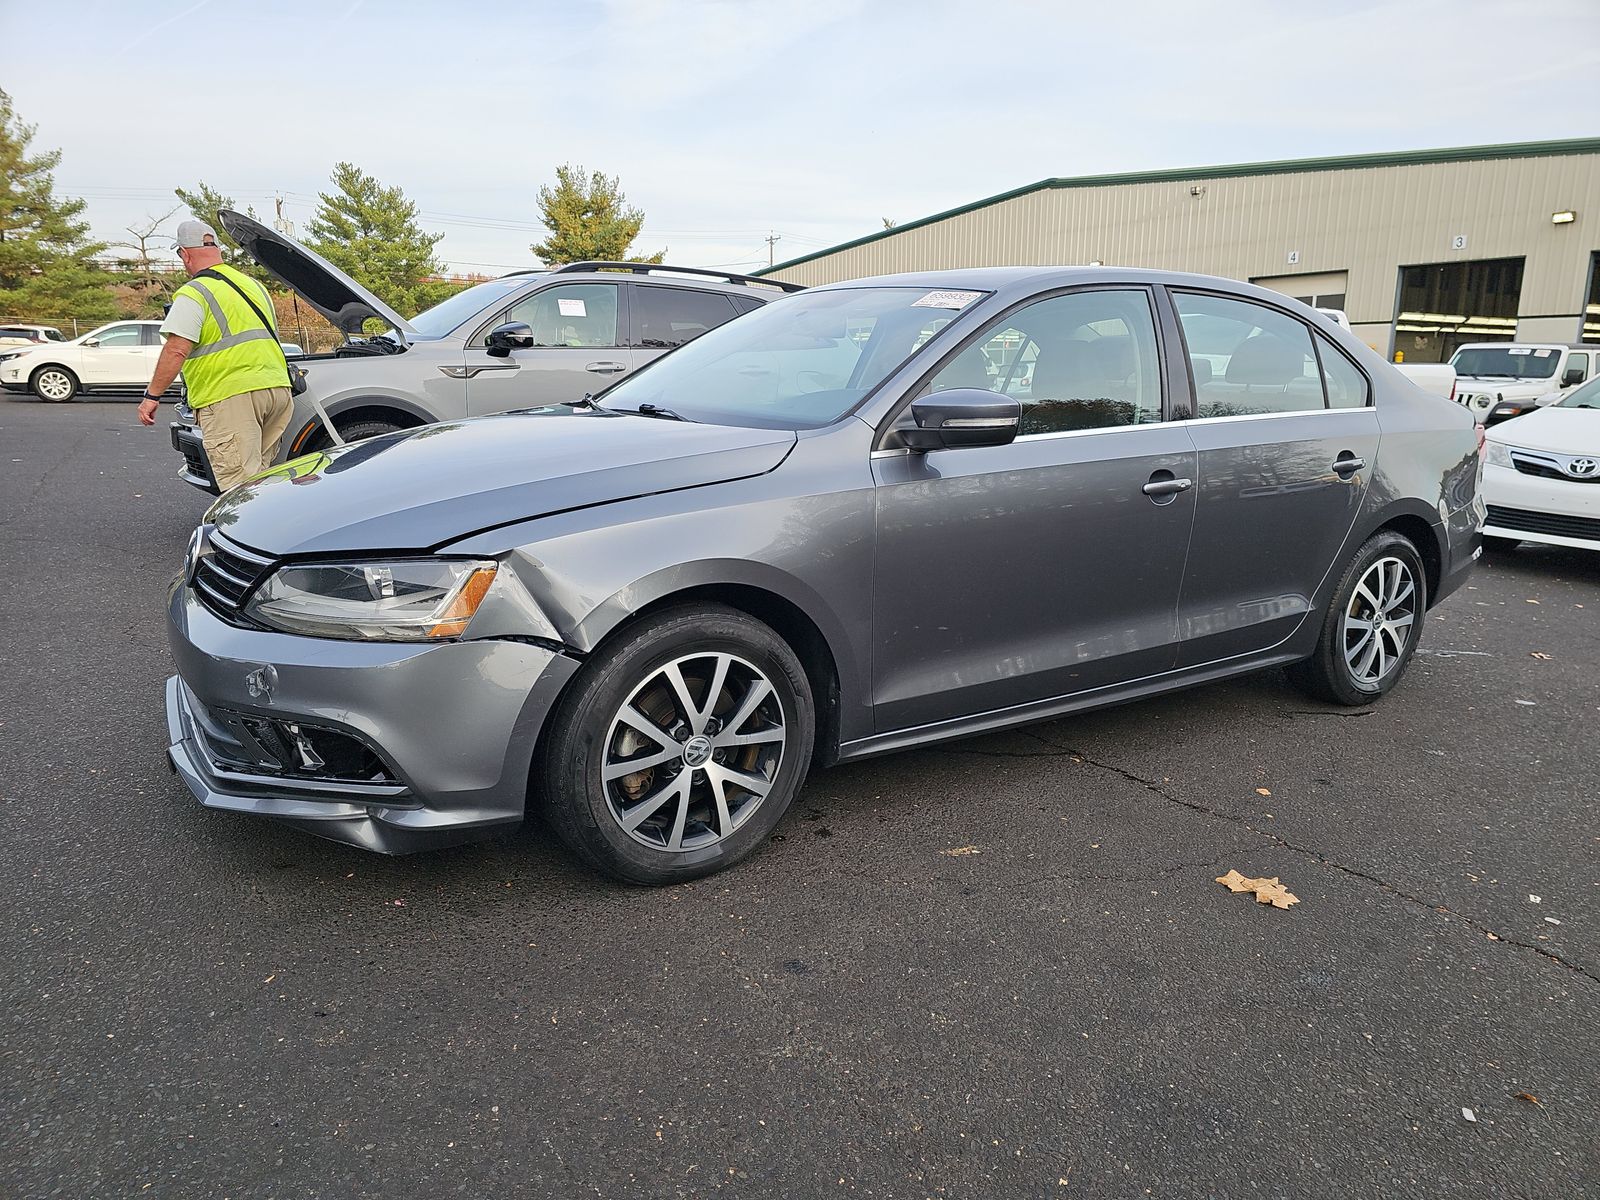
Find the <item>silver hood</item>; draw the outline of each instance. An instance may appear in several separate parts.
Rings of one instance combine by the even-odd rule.
[[[238,242],[245,252],[270,274],[292,290],[347,335],[360,333],[365,320],[375,318],[389,325],[404,342],[416,334],[414,328],[395,311],[320,255],[253,219],[235,211],[220,210],[217,218],[225,231]]]

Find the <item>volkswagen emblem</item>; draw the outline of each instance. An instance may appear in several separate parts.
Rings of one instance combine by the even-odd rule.
[[[1571,460],[1568,466],[1568,474],[1577,477],[1587,477],[1595,475],[1600,468],[1600,461],[1592,457],[1582,457]]]
[[[709,738],[699,735],[690,739],[684,744],[682,756],[684,764],[691,768],[697,768],[702,766],[712,758],[712,745]]]

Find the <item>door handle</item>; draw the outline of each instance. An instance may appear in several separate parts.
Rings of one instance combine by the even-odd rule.
[[[1348,476],[1364,468],[1365,464],[1363,459],[1356,457],[1352,454],[1345,452],[1338,457],[1332,464],[1332,470],[1342,477]]]
[[[610,361],[588,363],[584,370],[599,374],[613,374],[625,371],[627,367],[624,363]]]
[[[1193,485],[1192,480],[1187,478],[1167,478],[1169,479],[1153,480],[1143,485],[1142,492],[1147,496],[1155,497],[1175,495],[1189,490]]]

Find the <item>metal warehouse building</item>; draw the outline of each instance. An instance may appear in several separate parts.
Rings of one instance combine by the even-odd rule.
[[[1377,350],[1414,362],[1443,361],[1463,342],[1499,339],[1600,343],[1600,138],[1235,165],[1042,181],[777,265],[763,274],[810,285],[902,271],[1007,264],[1103,263],[1199,272],[1247,280],[1317,305],[1346,310],[1355,332]]]

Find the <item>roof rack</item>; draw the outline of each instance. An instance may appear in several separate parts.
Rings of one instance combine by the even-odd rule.
[[[550,274],[584,271],[617,271],[645,275],[657,272],[679,275],[690,275],[715,279],[730,283],[789,292],[804,290],[804,285],[800,284],[709,269],[680,267],[661,264],[593,260],[570,263],[548,269]]]

